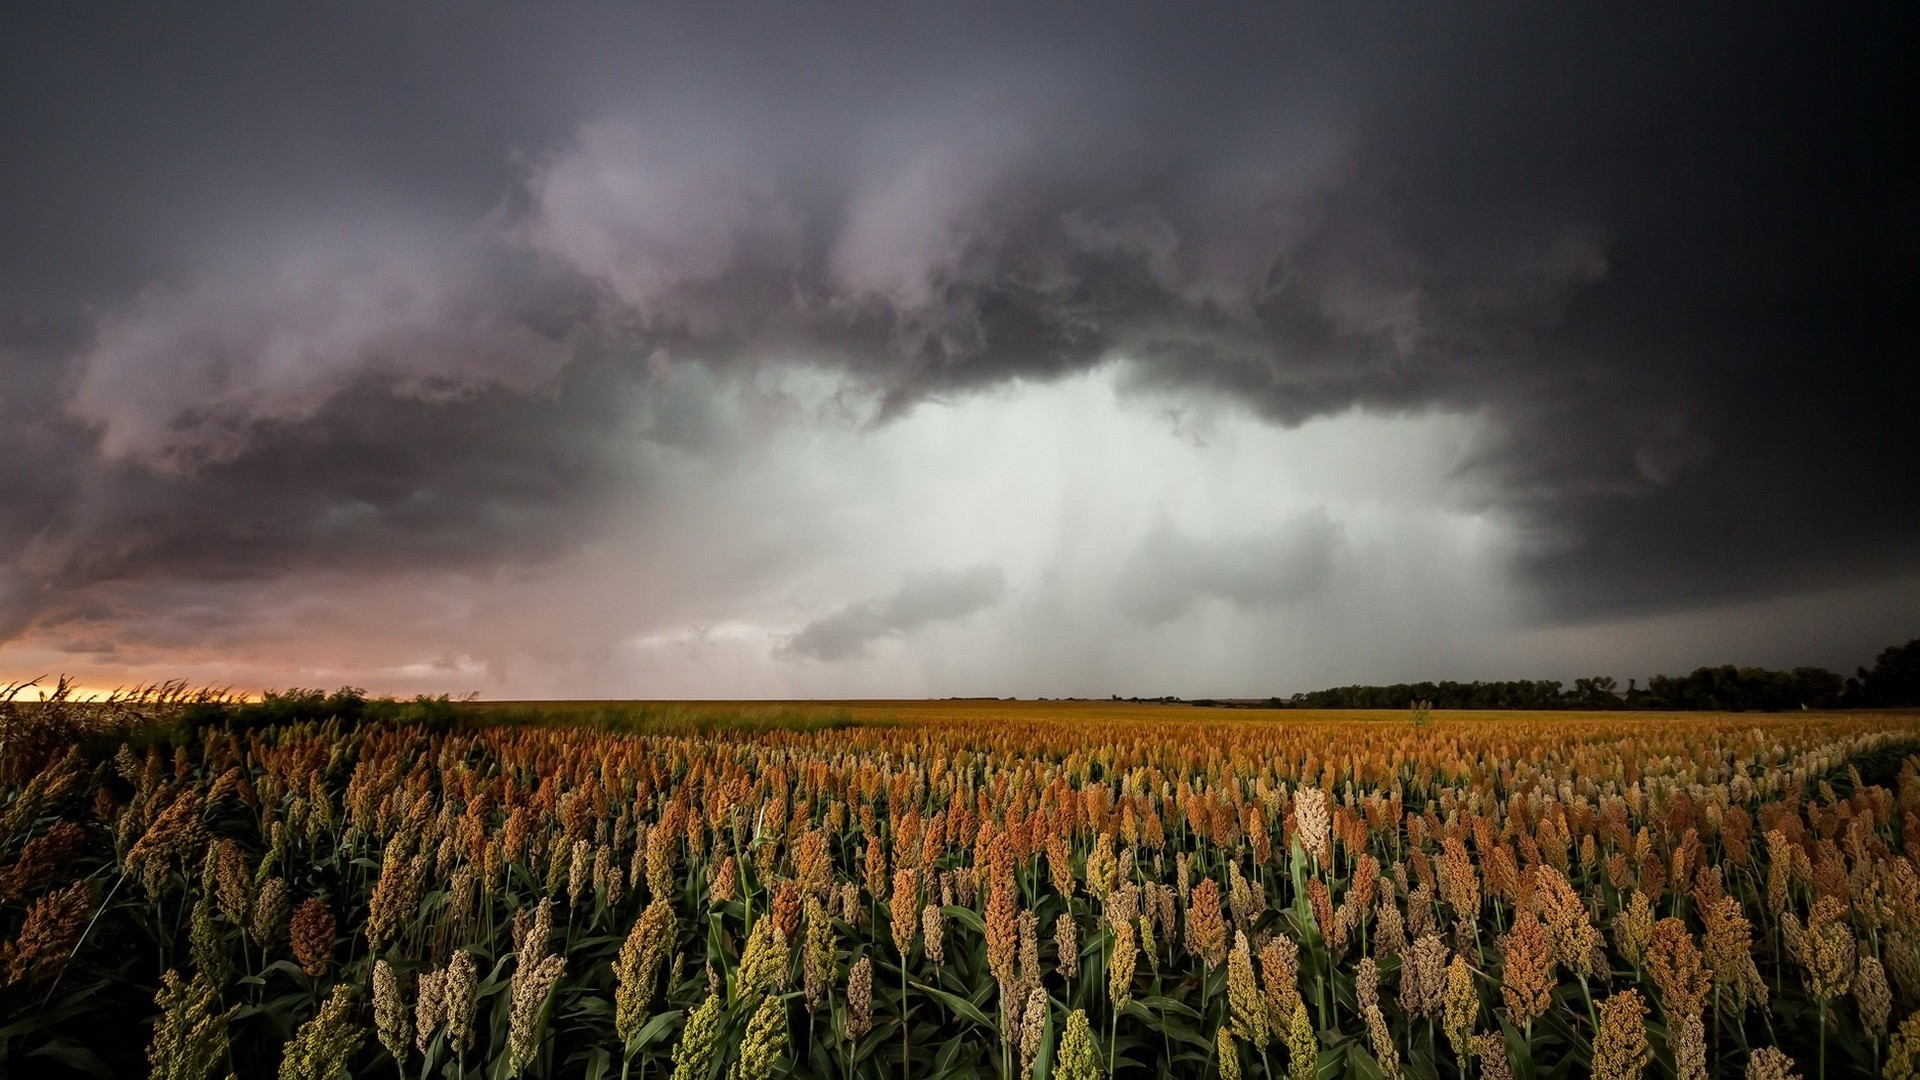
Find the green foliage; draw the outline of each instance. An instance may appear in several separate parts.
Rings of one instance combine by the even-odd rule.
[[[385,697],[369,697],[364,689],[348,686],[331,692],[301,688],[265,692],[258,701],[230,701],[202,704],[188,711],[187,720],[195,726],[215,725],[241,729],[268,729],[293,724],[331,721],[348,728],[369,724],[408,724],[435,731],[446,730],[476,718],[476,712],[467,702],[455,702],[446,695],[432,696],[420,695],[408,700]]]
[[[1412,702],[1410,709],[1410,718],[1413,725],[1416,729],[1427,728],[1432,722],[1432,705],[1430,701],[1417,699]]]

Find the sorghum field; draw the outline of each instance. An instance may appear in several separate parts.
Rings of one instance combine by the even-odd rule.
[[[1891,714],[1437,714],[1257,712],[1089,703],[941,703],[831,707],[422,709],[415,715],[249,722],[237,710],[169,691],[100,706],[8,704],[0,721],[0,1072],[23,1075],[366,1077],[1062,1077],[1736,1077],[1914,1075],[1920,1028],[1920,716]]]

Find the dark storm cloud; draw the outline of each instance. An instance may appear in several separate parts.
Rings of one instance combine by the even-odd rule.
[[[917,402],[1129,358],[1139,382],[1226,395],[1285,425],[1346,411],[1481,410],[1494,430],[1470,472],[1485,503],[1530,526],[1526,571],[1557,617],[1703,603],[1912,569],[1920,539],[1912,321],[1918,191],[1898,152],[1914,130],[1910,16],[1572,12],[1465,15],[1415,5],[1315,16],[1261,8],[834,9],[830,14],[598,6],[520,14],[336,5],[295,12],[249,8],[132,16],[69,8],[10,13],[0,47],[1,196],[12,209],[0,223],[0,633],[100,616],[98,591],[147,582],[249,580],[309,567],[352,571],[539,560],[578,542],[610,502],[648,497],[648,453],[712,450],[699,396],[678,401],[660,373],[679,357],[738,374],[792,361],[847,372],[894,417]],[[1162,619],[1196,598],[1259,588],[1235,555],[1169,542],[1160,553],[1186,591],[1141,601]],[[821,657],[905,628],[878,602],[850,607],[801,632],[793,651]]]
[[[475,571],[554,555],[568,540],[553,519],[564,516],[577,529],[591,529],[605,492],[637,472],[623,457],[616,419],[584,406],[586,386],[568,387],[554,400],[532,404],[497,391],[474,396],[453,408],[368,385],[340,395],[311,417],[257,431],[244,454],[182,474],[111,463],[93,465],[43,521],[43,527],[22,550],[18,566],[37,582],[32,592],[11,595],[14,605],[32,604],[46,626],[86,616],[98,599],[89,586],[112,589],[173,580],[261,580],[310,567],[376,573],[426,566]]]
[[[964,618],[998,602],[1006,592],[1005,576],[997,567],[980,566],[958,571],[933,571],[910,575],[897,592],[884,598],[847,605],[803,627],[784,644],[781,651],[786,655],[820,661],[843,660],[863,656],[872,644],[885,638],[903,636],[928,625]]]

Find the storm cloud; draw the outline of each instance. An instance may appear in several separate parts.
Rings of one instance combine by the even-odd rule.
[[[863,655],[871,644],[883,638],[904,635],[930,624],[964,618],[1000,600],[1006,590],[1004,575],[998,568],[985,566],[951,572],[933,571],[910,576],[897,592],[885,598],[847,605],[801,628],[782,648],[791,656],[827,661],[840,660]]]
[[[86,669],[104,680],[184,671],[275,682],[377,668],[391,687],[698,692],[1099,691],[1163,634],[1215,647],[1178,654],[1198,692],[1297,689],[1299,680],[1520,674],[1511,642],[1547,630],[1563,651],[1525,658],[1561,674],[1645,660],[1601,627],[1704,619],[1685,663],[1776,658],[1851,665],[1834,633],[1782,624],[1758,641],[1744,625],[1770,604],[1907,592],[1920,567],[1912,320],[1920,191],[1897,148],[1916,130],[1906,15],[1448,13],[1410,5],[1322,12],[1125,6],[651,10],[611,7],[446,13],[350,4],[306,11],[183,9],[162,23],[62,8],[10,13],[0,52],[1,194],[13,208],[0,232],[0,662]],[[1382,632],[1443,599],[1481,628],[1476,650],[1436,654],[1417,635]],[[1860,636],[1911,634],[1885,606],[1857,601]],[[1300,636],[1307,619],[1351,654],[1322,656]],[[875,656],[902,650],[919,666],[896,685]],[[1326,453],[1310,468],[1246,455],[1255,444],[1284,455]],[[995,513],[995,487],[1033,500],[1024,516]],[[345,595],[380,611],[365,633]]]
[[[1267,535],[1207,541],[1191,539],[1164,521],[1144,538],[1119,580],[1123,611],[1147,624],[1159,624],[1189,612],[1197,603],[1213,600],[1253,609],[1287,605],[1327,585],[1340,542],[1338,528],[1321,512],[1310,512]]]

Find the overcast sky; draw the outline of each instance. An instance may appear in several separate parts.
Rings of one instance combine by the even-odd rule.
[[[95,686],[172,677],[252,688],[308,685],[513,696],[1255,695],[1418,678],[1637,676],[1722,662],[1851,667],[1920,632],[1920,397],[1914,313],[1920,254],[1913,15],[1548,7],[1074,4],[9,5],[0,28],[0,680],[66,671]]]

